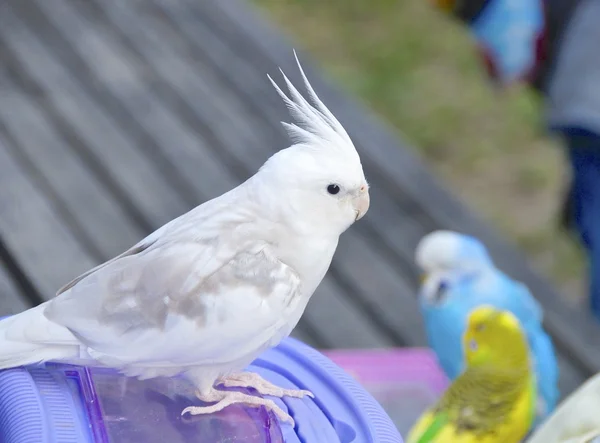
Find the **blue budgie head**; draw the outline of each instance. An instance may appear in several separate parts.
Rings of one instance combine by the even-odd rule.
[[[415,256],[417,264],[424,273],[424,278],[421,296],[425,302],[432,304],[438,304],[443,301],[446,291],[450,287],[458,280],[493,267],[493,263],[485,247],[480,241],[473,237],[453,231],[443,230],[436,230],[423,237],[417,246]]]

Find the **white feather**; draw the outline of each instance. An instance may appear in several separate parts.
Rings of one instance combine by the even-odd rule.
[[[51,359],[69,359],[79,357],[79,341],[71,334],[69,330],[47,319],[44,315],[44,311],[48,304],[48,301],[36,307],[0,321],[0,369],[37,363]]]
[[[297,90],[285,74],[281,71],[282,75],[290,93],[291,98],[286,95],[272,78],[268,75],[270,81],[288,108],[292,116],[297,120],[297,124],[282,122],[293,142],[298,145],[309,146],[313,148],[335,149],[344,155],[351,155],[357,158],[358,154],[346,130],[319,98],[307,78],[294,51],[297,63],[310,98],[314,103],[314,107]]]

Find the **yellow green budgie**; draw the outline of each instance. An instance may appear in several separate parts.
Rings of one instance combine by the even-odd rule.
[[[525,443],[600,443],[600,373],[588,380],[561,403],[550,417],[527,439]]]
[[[406,443],[518,443],[526,436],[535,418],[536,391],[535,375],[532,370],[527,340],[518,320],[512,313],[486,305],[475,308],[470,314],[463,339],[466,366],[464,372],[453,382],[434,407],[424,413],[410,431]]]

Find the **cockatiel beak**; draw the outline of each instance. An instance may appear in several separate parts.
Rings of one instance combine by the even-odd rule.
[[[357,221],[363,217],[368,210],[370,205],[370,198],[367,185],[363,185],[360,189],[359,194],[354,198],[353,203],[353,207],[356,213],[356,217],[355,221]]]

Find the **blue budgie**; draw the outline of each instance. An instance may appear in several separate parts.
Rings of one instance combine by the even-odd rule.
[[[542,327],[542,309],[524,284],[513,280],[496,268],[484,245],[475,238],[457,232],[440,230],[431,233],[423,237],[416,249],[416,263],[425,272],[419,298],[429,344],[437,355],[440,365],[451,380],[455,379],[463,370],[463,354],[461,342],[469,312],[477,306],[485,304],[511,311],[519,320],[526,331],[535,366],[538,388],[538,403],[536,424],[553,411],[559,396],[558,385],[558,367],[552,341]]]

